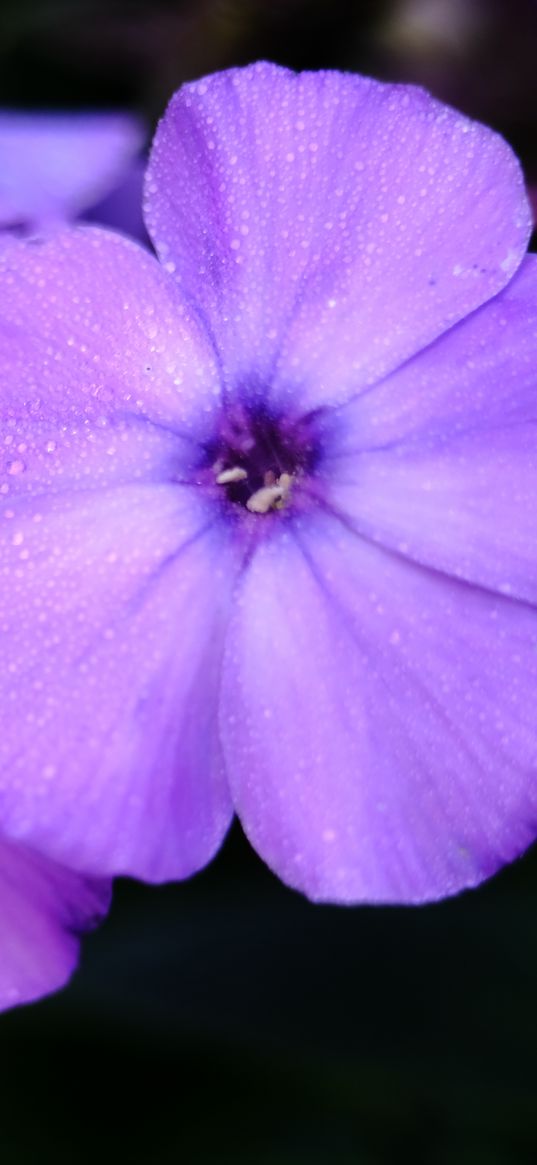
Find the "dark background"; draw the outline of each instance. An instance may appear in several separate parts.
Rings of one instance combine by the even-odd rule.
[[[69,988],[53,999],[0,1016],[0,1165],[76,1165],[95,1162],[275,1165],[376,1165],[410,1159],[417,1165],[535,1165],[537,1153],[537,850],[479,890],[428,908],[316,908],[278,883],[255,856],[236,827],[212,867],[188,883],[155,889],[126,882],[117,885],[114,907],[106,924],[85,943],[82,968]],[[74,108],[123,106],[143,113],[151,126],[180,82],[213,70],[265,57],[296,68],[336,67],[425,84],[438,96],[501,130],[520,154],[530,183],[537,185],[537,5],[530,0],[381,0],[362,4],[341,0],[204,0],[194,3],[4,0],[0,13],[0,106]]]

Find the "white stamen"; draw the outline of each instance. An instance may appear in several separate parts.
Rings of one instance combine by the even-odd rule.
[[[246,506],[252,513],[267,513],[272,509],[279,509],[284,507],[290,492],[293,482],[293,476],[284,472],[273,485],[266,485],[254,492],[246,502]]]
[[[247,473],[244,468],[237,466],[231,468],[225,469],[218,473],[216,477],[216,483],[220,485],[225,485],[241,481],[247,479]]]

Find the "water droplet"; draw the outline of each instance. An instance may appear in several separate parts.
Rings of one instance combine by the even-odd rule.
[[[17,459],[7,463],[7,473],[12,476],[16,476],[23,473],[26,469],[26,465],[24,461]]]

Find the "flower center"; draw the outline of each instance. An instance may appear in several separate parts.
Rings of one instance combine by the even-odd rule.
[[[214,481],[225,493],[230,502],[257,514],[264,514],[287,507],[292,500],[293,492],[301,477],[311,469],[314,448],[308,420],[287,422],[281,418],[277,419],[265,413],[238,409],[225,415],[219,438],[208,451]]]

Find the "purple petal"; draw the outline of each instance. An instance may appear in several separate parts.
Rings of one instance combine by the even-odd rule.
[[[537,366],[537,258],[529,255],[511,283],[502,293],[382,383],[327,420],[325,436],[326,454],[320,470],[323,500],[351,520],[359,532],[421,562],[453,575],[537,603],[537,399],[535,370]]]
[[[87,873],[129,873],[151,880],[187,876],[211,858],[229,825],[231,810],[216,732],[216,707],[223,636],[234,573],[228,545],[194,490],[178,485],[123,486],[51,497],[21,495],[0,512],[0,559],[4,582],[0,619],[4,661],[0,695],[6,718],[0,745],[0,819],[4,831]]]
[[[88,880],[25,848],[11,844],[4,839],[0,843],[0,1010],[36,999],[63,986],[78,963],[79,934],[97,924],[108,908],[110,895],[109,888],[105,883]]]
[[[232,815],[216,734],[216,703],[222,640],[236,569],[233,549],[217,522],[213,503],[194,485],[182,484],[200,454],[194,431],[207,416],[217,383],[203,334],[189,318],[174,286],[144,250],[106,232],[72,230],[41,246],[17,244],[0,257],[4,272],[0,321],[0,349],[5,376],[3,400],[3,470],[0,487],[0,557],[4,580],[0,613],[4,664],[0,686],[7,727],[0,740],[0,820],[4,831],[87,873],[132,873],[151,879],[184,876],[205,863],[219,845]]]
[[[362,540],[336,519],[317,513],[313,519],[283,526],[257,550],[238,599],[225,661],[220,728],[237,812],[252,843],[281,878],[314,898],[345,902],[360,901],[416,902],[438,898],[475,884],[527,847],[534,837],[537,818],[535,700],[537,673],[537,629],[534,612],[526,606],[424,570]]]
[[[145,162],[138,158],[129,168],[120,183],[113,188],[97,205],[93,206],[86,216],[87,220],[119,230],[149,246],[149,240],[145,227],[142,211],[143,184],[145,172]]]
[[[0,115],[0,225],[5,226],[19,225],[40,226],[74,217],[100,199],[120,180],[143,144],[144,130],[138,119],[125,114],[98,114],[24,113],[3,111]]]
[[[273,65],[260,64],[215,75],[185,87],[175,95],[157,131],[146,179],[146,219],[158,253],[190,297],[202,304],[216,334],[226,373],[234,384],[271,384],[272,399],[300,401],[302,407],[345,399],[360,387],[391,370],[505,286],[523,257],[532,220],[518,163],[503,139],[412,87],[385,85],[347,73],[294,74]]]
[[[82,431],[99,430],[112,421],[136,429],[144,419],[191,442],[201,428],[205,434],[208,413],[216,404],[220,381],[208,338],[177,288],[153,256],[132,241],[95,227],[68,228],[45,242],[20,242],[0,249],[0,350],[4,379],[1,405],[4,417],[43,432],[57,421],[63,433],[62,444],[66,449],[74,427],[86,448]],[[81,459],[80,472],[85,473],[86,458]],[[140,458],[139,475],[145,471]],[[88,466],[88,479],[94,470]]]

